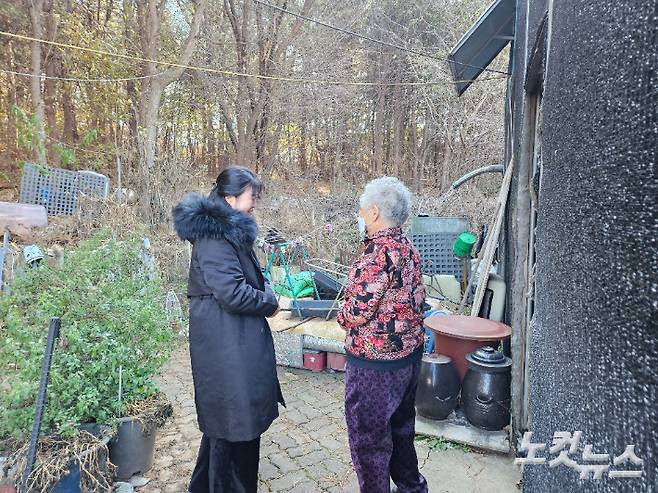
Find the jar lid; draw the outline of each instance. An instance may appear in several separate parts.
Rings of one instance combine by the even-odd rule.
[[[437,353],[427,353],[422,356],[422,361],[425,362],[437,364],[447,364],[451,362],[452,358],[446,355]]]
[[[511,327],[499,322],[482,318],[463,315],[437,315],[439,314],[424,319],[424,325],[433,331],[456,339],[485,341],[484,344],[489,341],[496,341],[508,338],[511,334]]]
[[[473,352],[467,354],[466,357],[469,363],[473,363],[476,366],[490,368],[496,368],[503,369],[511,366],[511,359],[507,357],[502,353],[497,351],[492,346],[484,346]]]

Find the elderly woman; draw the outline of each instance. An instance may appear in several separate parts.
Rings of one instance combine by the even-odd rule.
[[[345,411],[352,458],[362,493],[385,493],[390,491],[390,478],[402,493],[427,492],[427,483],[419,471],[414,443],[415,429],[415,395],[423,348],[423,308],[425,293],[421,275],[419,254],[400,228],[409,215],[411,194],[402,182],[392,177],[382,177],[368,183],[360,199],[359,228],[365,237],[363,254],[353,265],[349,277],[344,303],[337,319],[346,332],[347,364],[345,382]]]

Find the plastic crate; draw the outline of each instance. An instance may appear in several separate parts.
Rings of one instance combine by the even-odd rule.
[[[459,217],[424,216],[417,216],[412,218],[411,222],[410,231],[413,234],[455,233],[457,235],[469,229],[469,223],[468,219]]]
[[[77,172],[63,169],[43,167],[28,163],[24,166],[21,183],[20,202],[41,205],[45,207],[49,215],[72,215],[76,209],[78,195]]]
[[[414,217],[409,232],[411,240],[418,250],[421,257],[421,268],[424,274],[451,274],[461,281],[463,277],[463,260],[455,255],[453,251],[453,246],[460,233],[469,230],[469,223],[466,219],[450,217]],[[470,269],[470,261],[466,269]]]
[[[107,198],[109,194],[109,178],[105,175],[88,170],[78,171],[78,184],[79,192],[89,195],[93,195],[102,198]]]
[[[109,195],[109,179],[104,175],[90,171],[75,171],[36,165],[28,162],[24,167],[21,180],[20,202],[30,204],[44,205],[49,215],[71,215],[75,212],[78,202],[78,196],[79,192],[104,198]]]

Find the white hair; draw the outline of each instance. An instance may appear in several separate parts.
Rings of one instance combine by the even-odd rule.
[[[409,215],[409,211],[412,197],[411,193],[405,185],[398,178],[387,176],[372,180],[367,184],[359,201],[361,208],[366,209],[375,205],[379,208],[380,213],[393,227],[399,227],[405,222]]]

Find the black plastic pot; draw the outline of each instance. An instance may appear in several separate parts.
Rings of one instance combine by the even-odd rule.
[[[416,408],[419,415],[434,420],[444,420],[457,406],[460,387],[460,380],[451,358],[444,355],[434,353],[423,355],[416,396]]]
[[[69,465],[69,472],[58,481],[52,490],[52,493],[81,493],[80,481],[81,479],[81,473],[79,463],[74,462]]]
[[[134,418],[120,418],[117,435],[109,442],[110,461],[117,467],[116,472],[116,478],[120,481],[126,481],[136,474],[143,475],[152,468],[154,457],[156,430],[144,430],[141,422]]]
[[[468,369],[463,381],[461,395],[462,408],[466,417],[470,423],[480,428],[491,431],[503,429],[510,421],[510,405],[511,359],[496,351],[491,346],[485,346],[467,355]]]
[[[81,493],[82,491],[80,483],[81,481],[81,474],[80,465],[78,461],[73,461],[69,464],[68,473],[60,478],[51,491],[51,493]],[[81,425],[80,429],[100,436],[100,428],[96,425]],[[107,472],[107,455],[103,452],[100,458],[100,467],[103,468],[104,472]],[[109,438],[104,438],[103,441],[106,445],[109,441]]]

